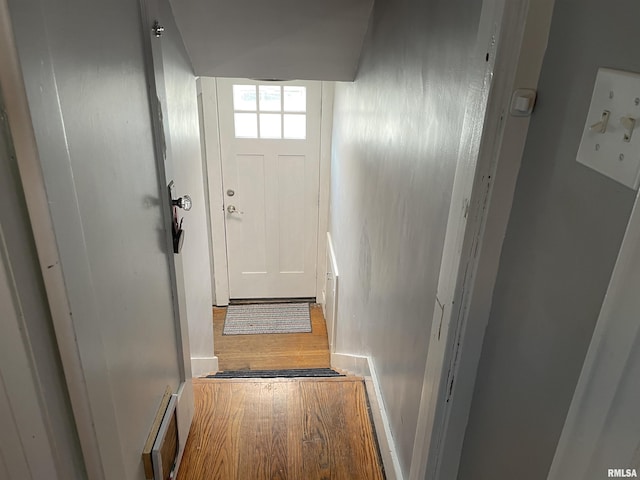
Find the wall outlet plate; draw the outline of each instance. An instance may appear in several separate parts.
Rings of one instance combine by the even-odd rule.
[[[590,107],[577,156],[577,161],[629,187],[637,190],[640,182],[640,74],[602,68],[598,70]]]

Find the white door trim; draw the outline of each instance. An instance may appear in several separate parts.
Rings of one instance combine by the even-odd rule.
[[[471,87],[455,178],[430,339],[410,473],[411,480],[456,478],[485,330],[489,317],[492,294],[498,267],[504,232],[506,228],[529,119],[510,117],[508,111],[511,93],[514,87],[536,87],[547,40],[553,1],[533,2],[529,10],[529,0],[484,0],[482,9],[475,60],[486,61],[484,81]],[[513,136],[504,137],[507,130]]]
[[[637,386],[638,352],[640,348],[640,326],[637,321],[639,304],[637,296],[640,256],[640,194],[636,200],[593,335],[565,422],[547,480],[606,478],[607,469],[640,469],[640,441],[638,437],[637,398],[640,390]]]
[[[504,114],[504,126],[498,135],[493,129],[495,125],[488,124],[487,139],[495,138],[495,143],[482,147],[479,162],[493,161],[493,170],[483,171],[491,180],[482,186],[486,187],[488,193],[486,207],[482,204],[475,204],[485,209],[485,219],[475,241],[469,245],[476,250],[469,263],[467,283],[463,285],[460,295],[454,300],[459,309],[456,313],[458,328],[456,338],[460,347],[451,363],[448,389],[453,383],[454,395],[450,401],[446,421],[449,426],[440,449],[442,458],[439,469],[440,478],[456,478],[475,382],[485,332],[489,319],[494,287],[497,275],[503,242],[506,231],[530,121],[529,117],[516,117],[508,115],[508,107],[512,90],[519,87],[536,88],[546,48],[555,0],[538,0],[534,2],[520,0],[524,24],[507,20],[506,47],[509,52],[505,56],[500,69],[496,66],[495,73],[497,94],[502,93],[502,109],[494,112],[495,119]],[[498,79],[506,75],[505,69],[518,67],[509,83],[498,86]],[[508,66],[509,56],[513,63]]]
[[[335,82],[322,82],[320,156],[318,229],[317,250],[318,248],[316,275],[317,284],[316,291],[316,296],[317,302],[321,301],[325,284],[326,274],[327,235],[328,231],[330,194],[331,162],[331,145],[333,121],[333,109],[335,86]]]
[[[209,209],[211,244],[211,257],[213,276],[214,293],[213,303],[218,306],[225,306],[229,304],[229,289],[225,224],[220,137],[218,120],[217,89],[216,79],[209,77],[200,77],[197,84],[202,100],[202,119],[204,135],[203,141],[204,145],[203,156],[207,174],[206,180],[209,193]]]
[[[215,78],[201,76],[197,84],[203,101],[202,108],[204,128],[204,154],[207,167],[207,181],[209,192],[209,213],[211,222],[212,268],[214,275],[214,305],[225,306],[229,304],[229,288],[223,190],[222,173],[222,165],[217,97],[217,82]],[[326,236],[328,220],[330,181],[331,141],[333,114],[334,82],[322,82],[322,108],[319,171],[319,208],[317,242],[316,298],[320,299],[325,275]]]

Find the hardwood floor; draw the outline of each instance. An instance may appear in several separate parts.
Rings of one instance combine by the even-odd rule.
[[[330,368],[330,359],[326,326],[321,306],[317,305],[312,305],[310,310],[311,314],[312,332],[297,334],[234,335],[222,335],[226,308],[213,307],[214,337],[214,346],[219,363],[219,370],[257,370],[307,368]]]
[[[303,480],[328,479],[368,480],[385,479],[372,428],[362,379],[355,377],[322,379],[249,379],[228,380],[194,379],[195,415],[177,480],[239,479],[244,480],[279,479]]]

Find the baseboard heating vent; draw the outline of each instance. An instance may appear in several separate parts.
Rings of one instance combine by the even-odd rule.
[[[179,448],[178,426],[176,411],[177,395],[171,393],[171,388],[167,387],[161,402],[142,454],[145,476],[149,480],[172,480],[175,475],[175,469]]]

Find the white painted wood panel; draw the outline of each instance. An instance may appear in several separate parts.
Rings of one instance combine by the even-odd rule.
[[[57,479],[58,475],[53,453],[53,446],[50,442],[45,421],[45,415],[39,404],[40,393],[37,389],[37,375],[33,368],[28,347],[22,335],[22,314],[20,306],[17,301],[15,288],[7,257],[3,231],[0,227],[0,317],[2,321],[2,333],[0,337],[0,457],[8,476],[0,477],[9,480],[23,480],[45,478]]]
[[[327,240],[329,213],[330,179],[331,173],[331,149],[333,129],[333,107],[335,87],[334,82],[322,82],[322,101],[320,153],[319,205],[318,226],[317,266],[316,279],[316,297],[322,301],[325,286],[326,270]]]
[[[306,87],[306,140],[251,138],[235,138],[232,85],[257,85],[258,82],[242,79],[217,79],[217,90],[220,133],[222,176],[230,298],[263,298],[316,297],[316,285],[320,150],[321,86],[319,82],[273,82],[268,85],[301,85]]]
[[[640,284],[640,204],[637,199],[600,314],[547,480],[597,480],[608,477],[608,469],[636,469],[636,475],[640,474],[640,417],[637,412],[640,401],[640,334],[640,297],[636,288]]]
[[[49,203],[46,193],[22,74],[25,66],[20,64],[16,47],[13,24],[15,19],[10,18],[6,0],[0,0],[0,63],[3,67],[0,71],[1,90],[12,94],[4,97],[6,117],[9,123],[15,156],[13,165],[5,164],[13,173],[3,172],[0,176],[7,184],[1,187],[2,204],[15,205],[13,209],[4,209],[3,213],[14,216],[7,224],[12,225],[5,240],[19,247],[9,255],[16,261],[17,256],[30,263],[30,268],[24,263],[15,267],[20,273],[24,287],[17,286],[20,296],[25,295],[25,319],[38,334],[30,340],[36,366],[40,375],[40,386],[47,394],[46,406],[49,413],[49,423],[56,446],[58,469],[65,478],[73,478],[86,473],[99,479],[97,471],[99,454],[95,439],[83,374],[78,356],[75,336],[71,324],[72,316],[60,266],[60,257],[55,240]],[[44,81],[41,85],[43,92],[49,92]],[[44,281],[39,288],[35,288],[39,278]],[[69,403],[73,404],[73,422]],[[66,393],[65,384],[70,387]]]
[[[277,271],[282,274],[293,273],[305,273],[305,247],[308,242],[305,221],[308,215],[315,213],[307,211],[309,205],[299,200],[305,198],[305,189],[309,187],[304,180],[306,176],[307,160],[304,156],[286,155],[278,155],[277,160],[277,185],[276,189],[278,196],[275,214],[278,224],[278,260]]]
[[[327,232],[327,242],[326,269],[324,293],[324,313],[326,322],[330,354],[335,351],[335,335],[337,319],[339,273],[335,253],[332,242],[330,233]]]
[[[228,185],[238,184],[237,190],[244,192],[242,202],[239,206],[242,210],[237,214],[231,214],[226,217],[227,232],[231,234],[228,244],[228,258],[231,271],[245,275],[265,274],[267,269],[266,247],[267,243],[266,228],[267,207],[265,195],[266,172],[264,155],[237,155],[235,159],[236,171],[228,174],[229,181]],[[252,214],[245,216],[244,210]],[[251,246],[245,250],[244,246]],[[235,181],[230,179],[235,177]]]
[[[21,175],[31,215],[37,214],[33,223],[59,346],[89,478],[142,478],[140,451],[166,384],[176,389],[188,366],[179,352],[185,333],[176,322],[165,232],[167,197],[158,174],[153,142],[140,10],[137,2],[114,2],[103,4],[30,0],[10,3],[11,11],[33,126],[40,159],[29,147],[18,150]],[[118,26],[118,35],[105,44],[86,20],[95,16],[110,19]],[[42,173],[47,198],[39,182]],[[47,228],[53,225],[55,242]],[[78,65],[84,65],[82,74],[78,74]]]

